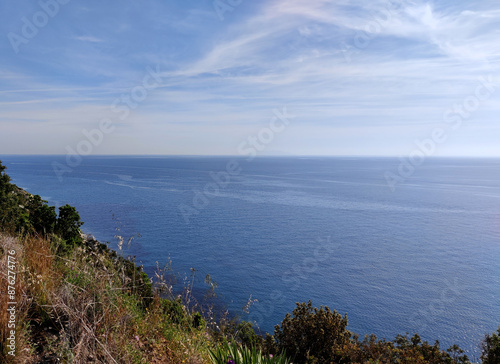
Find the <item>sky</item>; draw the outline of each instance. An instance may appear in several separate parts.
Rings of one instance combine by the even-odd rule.
[[[291,0],[146,0],[142,1],[50,0],[9,2],[0,0],[0,154],[66,154],[243,155],[252,153],[258,155],[477,156],[500,157],[500,65],[500,3],[496,0],[471,1]]]

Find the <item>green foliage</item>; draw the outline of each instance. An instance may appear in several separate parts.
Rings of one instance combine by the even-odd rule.
[[[199,312],[196,312],[191,315],[192,322],[191,324],[194,329],[196,329],[200,330],[205,328],[206,326],[206,322],[203,317]]]
[[[40,196],[36,195],[31,195],[10,182],[10,177],[5,173],[6,167],[2,165],[0,160],[0,230],[13,234],[18,233],[22,235],[33,234],[38,234],[47,237],[54,233],[60,236],[64,241],[60,242],[58,253],[71,251],[74,246],[81,243],[80,228],[83,224],[80,220],[80,216],[74,207],[67,205],[59,208],[59,217],[57,217],[54,206],[47,206],[47,201],[42,200]]]
[[[422,340],[419,335],[415,334],[410,338],[407,333],[405,336],[399,334],[391,343],[384,340],[377,340],[375,335],[367,335],[361,343],[355,335],[349,346],[345,351],[346,356],[345,363],[403,363],[426,364],[463,364],[470,363],[466,355],[463,355],[463,351],[456,345],[448,349],[448,352],[441,350],[437,341],[433,346]]]
[[[483,364],[496,364],[500,363],[500,326],[496,333],[488,334],[485,338],[482,343],[482,353],[481,358]]]
[[[59,235],[66,241],[68,246],[73,247],[77,245],[82,243],[82,239],[80,233],[80,227],[84,223],[80,221],[80,217],[74,206],[66,205],[59,208],[59,216],[56,222],[55,227],[55,232]]]
[[[470,363],[466,355],[462,355],[464,351],[460,349],[457,345],[455,345],[448,349],[448,353],[440,349],[439,343],[437,340],[434,345],[430,345],[427,341],[422,341],[420,336],[416,333],[409,339],[408,334],[404,336],[398,335],[394,341],[396,349],[395,353],[400,357],[406,360],[413,359],[420,359],[422,363],[433,363],[437,364],[458,363]]]
[[[28,219],[27,213],[23,210],[21,196],[17,194],[15,185],[10,183],[10,177],[5,173],[6,167],[2,165],[0,160],[0,229],[5,232],[12,233],[18,232],[24,228],[27,223]]]
[[[131,293],[137,295],[141,300],[143,307],[147,307],[151,303],[153,296],[153,291],[152,284],[147,274],[143,271],[143,267],[136,265],[132,256],[132,260],[126,259],[120,256],[116,256],[117,266],[119,266],[125,278],[125,287],[127,287]]]
[[[286,351],[290,356],[294,363],[321,363],[340,362],[343,358],[343,349],[349,342],[351,334],[346,328],[348,323],[347,316],[343,317],[335,311],[332,312],[328,307],[313,308],[311,301],[307,303],[297,303],[297,307],[293,310],[293,317],[288,313],[280,325],[275,326],[275,340],[279,351]]]
[[[27,205],[27,209],[31,212],[29,216],[30,223],[35,231],[45,236],[47,236],[54,233],[55,228],[57,219],[57,215],[55,211],[55,207],[47,205],[47,201],[42,200],[39,195],[35,195],[30,198]]]
[[[470,363],[469,359],[468,359],[467,355],[464,355],[464,350],[460,349],[461,348],[457,345],[453,345],[453,346],[447,349],[447,351],[453,363],[465,364]],[[447,357],[444,359],[448,359]]]
[[[0,160],[0,191],[1,191],[5,190],[8,185],[9,187],[10,181],[10,177],[5,173],[6,167],[2,165],[2,163]]]
[[[108,246],[90,237],[87,237],[83,248],[90,254],[87,258],[91,265],[97,257],[102,257],[106,268],[116,272],[116,276],[120,279],[120,282],[123,286],[123,291],[128,294],[136,296],[139,300],[143,309],[148,307],[152,301],[154,295],[152,283],[149,277],[143,270],[142,266],[135,264],[135,257],[131,257],[125,258],[109,248]]]
[[[225,341],[215,350],[210,350],[210,355],[213,364],[289,364],[290,362],[286,355],[263,355],[261,350],[254,347],[249,348],[235,343],[229,343]]]
[[[236,330],[236,337],[244,346],[249,347],[253,347],[262,348],[264,345],[264,340],[261,336],[256,334],[253,328],[252,323],[243,321],[237,325]]]
[[[171,321],[175,324],[187,326],[189,325],[189,316],[183,305],[182,300],[179,298],[174,300],[162,299],[162,305],[163,313],[168,316]]]
[[[161,303],[162,307],[162,313],[168,317],[169,321],[188,331],[192,329],[198,330],[202,330],[206,328],[206,322],[202,315],[198,311],[191,314],[188,312],[181,298],[179,298],[172,300],[166,299],[162,299]]]
[[[343,317],[335,311],[330,311],[329,307],[313,308],[311,301],[307,303],[297,303],[292,316],[288,313],[280,326],[276,326],[274,337],[266,336],[265,347],[272,352],[286,350],[292,359],[293,363],[302,364],[319,363],[387,363],[442,364],[465,364],[471,362],[458,346],[453,346],[446,351],[440,349],[438,341],[432,346],[417,334],[410,337],[406,335],[399,335],[392,341],[378,340],[375,335],[366,336],[362,342],[358,341],[358,337],[347,330],[347,316]]]

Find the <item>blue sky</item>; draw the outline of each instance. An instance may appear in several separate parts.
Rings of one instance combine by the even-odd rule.
[[[255,137],[261,142],[257,152],[263,155],[382,155],[407,156],[419,148],[417,141],[429,140],[437,129],[443,136],[427,154],[441,156],[500,156],[500,101],[500,5],[497,0],[471,1],[249,0],[96,1],[62,0],[0,2],[0,154],[66,154],[86,140],[92,143],[91,154],[173,154],[238,155],[250,138]],[[271,120],[282,111],[294,116],[269,135]],[[104,130],[99,131],[102,120],[108,120]]]

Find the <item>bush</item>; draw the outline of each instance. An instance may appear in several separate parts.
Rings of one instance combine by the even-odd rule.
[[[10,177],[5,173],[6,167],[2,165],[2,163],[0,160],[0,191],[4,190],[6,187],[10,185]]]
[[[236,326],[236,336],[242,344],[246,347],[253,347],[262,348],[264,345],[264,341],[263,337],[255,333],[252,323],[243,321]]]
[[[162,313],[168,317],[169,321],[179,326],[188,331],[192,329],[199,330],[204,330],[206,327],[206,322],[202,315],[198,311],[191,314],[188,312],[181,298],[174,299],[176,300],[163,299],[161,300]]]
[[[82,239],[80,233],[80,228],[84,223],[80,221],[80,217],[74,206],[66,205],[59,208],[59,216],[56,222],[55,228],[55,232],[63,238],[66,242],[69,248],[82,243]]]
[[[59,209],[59,218],[57,218],[54,207],[47,205],[47,201],[42,200],[38,195],[33,196],[10,182],[10,177],[5,173],[6,167],[2,165],[0,160],[0,229],[5,232],[12,233],[19,233],[23,235],[37,234],[47,237],[54,233],[60,235],[65,241],[64,245],[69,249],[81,242],[80,232],[79,227],[84,224],[80,221],[80,216],[74,207],[66,205]]]
[[[23,208],[21,199],[19,194],[16,193],[16,186],[10,183],[10,177],[5,173],[6,167],[2,165],[0,160],[0,230],[5,232],[12,233],[18,232],[24,230],[28,224],[28,214]]]
[[[149,306],[153,297],[153,290],[151,281],[148,276],[143,270],[143,267],[135,264],[134,259],[136,257],[130,257],[126,259],[120,256],[116,258],[116,263],[125,278],[124,286],[128,288],[130,293],[137,295],[140,299],[144,308]]]
[[[182,300],[179,298],[175,300],[162,299],[162,305],[163,313],[175,324],[181,325],[188,326],[189,322],[189,316],[187,312],[184,307]]]
[[[27,205],[27,207],[30,212],[29,217],[30,222],[34,230],[44,236],[47,236],[54,233],[55,228],[57,219],[57,215],[55,211],[55,207],[46,205],[47,201],[42,200],[39,194],[31,197]]]
[[[332,312],[328,307],[313,308],[311,301],[307,303],[297,303],[297,307],[293,310],[293,317],[288,313],[280,325],[275,326],[275,339],[278,351],[286,351],[294,363],[329,363],[333,362],[337,363],[342,362],[344,356],[343,351],[345,346],[349,344],[350,340],[351,334],[346,328],[348,323],[347,316],[343,317],[335,311]]]
[[[198,330],[205,329],[206,325],[206,322],[203,317],[199,312],[196,312],[191,315],[192,320],[192,326],[193,328]]]
[[[500,363],[500,326],[495,333],[486,335],[486,336],[482,343],[482,353],[481,358],[483,364],[496,364]]]

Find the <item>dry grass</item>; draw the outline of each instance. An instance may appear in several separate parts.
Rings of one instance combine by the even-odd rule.
[[[18,350],[15,358],[1,357],[0,363],[47,363],[58,362],[81,363],[189,363],[196,364],[209,363],[208,349],[213,345],[204,329],[197,329],[173,322],[165,312],[163,302],[156,294],[146,310],[131,286],[131,278],[126,276],[124,266],[107,251],[102,251],[91,246],[77,247],[68,258],[53,256],[51,241],[37,237],[27,238],[20,242],[16,239],[0,235],[2,252],[15,248],[21,263],[16,289],[20,302],[18,313],[18,324],[23,323],[18,330],[17,343]],[[0,303],[2,332],[2,342],[5,342],[6,314],[6,296],[4,292],[7,288],[6,269],[2,269],[1,280],[2,299]],[[2,267],[6,267],[6,254],[2,253],[1,261]]]
[[[28,286],[23,274],[25,255],[25,250],[22,244],[14,238],[0,233],[0,338],[1,342],[0,362],[5,363],[27,363],[34,362],[33,359],[29,334],[26,325],[28,312],[30,304],[30,297],[28,293]],[[5,345],[10,332],[8,325],[8,318],[7,311],[9,299],[8,292],[8,251],[14,250],[17,263],[16,266],[16,277],[15,292],[17,305],[16,306],[16,347],[17,351],[15,356],[8,355],[9,350]]]

